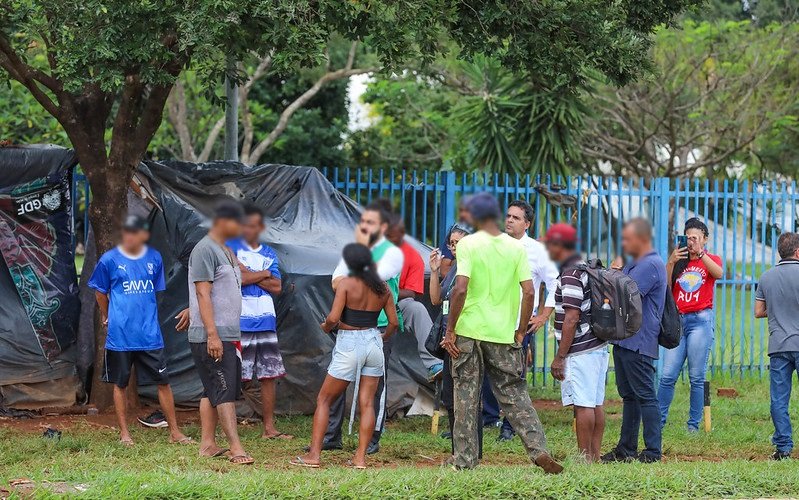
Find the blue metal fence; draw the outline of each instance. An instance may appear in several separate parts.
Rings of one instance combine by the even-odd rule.
[[[765,320],[753,320],[754,288],[761,273],[777,262],[776,239],[781,231],[796,231],[799,199],[795,183],[719,181],[676,179],[638,179],[595,177],[541,177],[402,170],[384,170],[328,168],[321,170],[337,189],[363,205],[376,198],[388,198],[401,212],[410,235],[431,245],[437,245],[456,218],[457,203],[464,195],[485,191],[493,193],[505,207],[514,199],[526,199],[535,208],[537,216],[531,229],[532,237],[539,237],[551,222],[568,221],[576,225],[581,236],[581,251],[609,262],[619,253],[621,228],[624,220],[637,216],[649,217],[655,230],[655,246],[665,261],[672,249],[675,235],[681,232],[684,221],[693,215],[705,220],[710,230],[709,250],[724,260],[725,277],[717,282],[715,294],[716,326],[715,345],[711,355],[711,370],[723,376],[763,375],[767,362],[767,332]],[[549,366],[555,347],[554,337],[538,334],[533,374],[533,383],[549,382]]]
[[[513,199],[526,199],[535,209],[537,214],[530,236],[539,237],[550,223],[567,220],[577,226],[581,239],[581,251],[609,262],[619,253],[619,242],[623,220],[642,215],[652,221],[655,232],[655,246],[665,261],[686,218],[697,216],[707,222],[710,232],[709,250],[723,258],[726,276],[717,282],[715,294],[716,326],[715,345],[711,355],[711,371],[725,377],[762,376],[767,366],[767,330],[765,320],[753,320],[754,290],[760,274],[777,262],[776,241],[781,231],[796,231],[799,200],[796,183],[719,181],[672,179],[638,179],[595,177],[541,177],[398,170],[326,168],[321,171],[339,191],[364,205],[379,197],[389,199],[402,215],[410,235],[431,245],[437,245],[456,218],[458,203],[463,196],[482,191],[494,193],[505,208]],[[550,382],[549,365],[556,347],[553,336],[546,332],[537,336],[532,381],[537,384]],[[82,220],[87,229],[86,202],[89,198],[89,185],[84,175],[75,174],[73,183],[75,221]]]

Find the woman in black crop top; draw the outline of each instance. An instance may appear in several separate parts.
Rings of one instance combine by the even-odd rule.
[[[355,392],[360,413],[359,441],[357,450],[350,463],[354,468],[366,468],[366,449],[372,437],[377,419],[375,414],[374,399],[380,377],[384,375],[385,365],[382,348],[383,339],[391,336],[398,327],[398,319],[393,297],[385,283],[379,277],[370,250],[365,246],[358,244],[349,244],[344,248],[343,257],[350,271],[349,276],[339,281],[331,311],[320,326],[326,333],[338,328],[336,341],[327,375],[319,392],[313,422],[311,445],[308,453],[291,461],[293,465],[318,468],[323,440],[328,423],[330,405],[345,392],[350,382],[356,382]],[[381,312],[385,312],[389,323],[383,335],[377,328],[378,318]],[[350,419],[351,432],[355,408],[353,403]]]

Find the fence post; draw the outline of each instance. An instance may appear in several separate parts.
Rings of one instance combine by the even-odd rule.
[[[669,237],[671,229],[669,217],[670,201],[670,178],[656,178],[654,184],[653,203],[655,207],[653,225],[655,229],[655,247],[665,262],[669,256]]]
[[[456,191],[457,187],[455,182],[456,180],[456,173],[452,171],[443,171],[441,174],[441,182],[444,188],[441,199],[443,203],[443,208],[439,211],[441,219],[439,226],[441,228],[442,234],[435,236],[443,239],[449,229],[450,225],[456,222]],[[434,245],[438,244],[441,240],[437,241],[432,241]]]
[[[655,233],[655,247],[665,263],[669,256],[669,242],[671,231],[669,212],[670,212],[670,178],[655,178],[653,185],[653,192],[652,201],[654,208],[654,216],[652,221]],[[659,378],[662,372],[665,349],[659,346],[659,356],[657,362],[657,378]]]

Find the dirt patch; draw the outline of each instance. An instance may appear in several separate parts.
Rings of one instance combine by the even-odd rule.
[[[93,415],[45,415],[22,419],[18,418],[0,417],[0,428],[10,428],[20,432],[41,433],[48,428],[58,429],[63,431],[79,425],[88,425],[92,427],[108,429],[115,429],[117,424],[115,415],[112,410]],[[177,417],[180,425],[199,423],[199,410],[178,410]],[[130,417],[144,417],[150,414],[155,408],[143,407],[137,410],[129,412]]]

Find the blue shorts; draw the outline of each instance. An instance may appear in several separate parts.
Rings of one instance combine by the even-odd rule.
[[[605,384],[609,361],[609,355],[607,345],[600,348],[586,353],[569,356],[565,359],[565,377],[561,384],[562,402],[564,406],[572,405],[581,407],[592,408],[603,405],[605,397]]]
[[[380,331],[376,328],[364,330],[339,330],[336,338],[336,342],[327,374],[335,378],[351,382],[355,381],[359,374],[367,376],[380,377],[384,375],[385,361],[383,351],[383,343]]]

